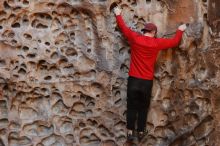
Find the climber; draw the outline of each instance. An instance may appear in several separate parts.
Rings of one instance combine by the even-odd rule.
[[[140,34],[134,31],[127,27],[121,15],[122,9],[117,6],[113,10],[116,16],[116,20],[119,27],[124,36],[128,41],[131,48],[131,55],[128,81],[127,86],[127,113],[126,117],[127,121],[127,141],[133,141],[135,137],[134,131],[137,131],[137,137],[140,142],[147,133],[146,127],[147,115],[150,103],[154,72],[154,65],[156,61],[157,55],[160,50],[164,50],[170,48],[176,47],[180,43],[183,33],[187,27],[185,23],[179,26],[174,37],[169,39],[163,38],[156,38],[157,30],[157,26],[152,23],[146,23],[142,30],[143,34]],[[137,122],[137,129],[135,129],[135,122]]]

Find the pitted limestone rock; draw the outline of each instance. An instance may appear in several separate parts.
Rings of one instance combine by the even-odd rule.
[[[149,134],[143,141],[143,145],[160,146],[171,146],[216,145],[219,141],[219,97],[220,76],[219,69],[219,21],[218,12],[219,2],[215,0],[178,0],[87,0],[56,0],[52,1],[40,0],[36,1],[26,0],[1,0],[0,5],[0,145],[19,146],[56,146],[60,145],[71,146],[122,146],[126,139],[126,88],[130,57],[130,51],[129,46],[117,26],[115,20],[114,14],[109,11],[111,4],[115,2],[123,8],[122,14],[126,24],[139,33],[145,22],[154,22],[158,27],[158,37],[171,37],[180,23],[190,23],[188,28],[179,47],[163,51],[159,54],[155,70],[155,75],[151,106],[148,115],[147,127]]]

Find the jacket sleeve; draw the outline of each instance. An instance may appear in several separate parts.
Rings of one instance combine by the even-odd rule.
[[[124,21],[121,15],[117,15],[116,17],[116,21],[120,29],[123,34],[128,40],[129,42],[133,42],[134,38],[137,34],[137,33],[133,31],[128,27],[127,26]]]
[[[165,38],[159,38],[157,39],[158,47],[159,50],[171,48],[178,46],[182,38],[183,31],[179,30],[177,30],[175,36],[172,38],[167,39]]]

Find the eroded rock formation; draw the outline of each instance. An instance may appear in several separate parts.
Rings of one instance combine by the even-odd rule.
[[[220,75],[219,71],[220,17],[219,10],[220,4],[219,0],[124,0],[120,1],[114,0],[0,0],[0,7],[0,138],[0,146],[114,146],[122,146],[126,138],[125,129],[126,99],[126,81],[129,64],[129,46],[117,27],[114,15],[108,10],[113,2],[118,2],[123,9],[123,16],[127,24],[138,32],[148,20],[157,24],[160,37],[170,37],[181,22],[190,24],[184,36],[180,47],[161,52],[158,58],[156,69],[153,92],[153,99],[149,113],[148,120],[149,135],[145,138],[144,145],[159,146],[218,146],[220,133],[219,114],[220,107],[219,96]]]

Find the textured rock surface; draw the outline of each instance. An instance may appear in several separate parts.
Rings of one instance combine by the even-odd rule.
[[[153,92],[153,99],[148,118],[148,124],[149,134],[144,141],[144,145],[159,146],[215,146],[219,145],[220,126],[219,122],[220,116],[220,102],[219,95],[220,75],[219,71],[220,63],[220,13],[219,9],[220,5],[219,0],[124,0],[120,1],[110,0],[0,0],[0,132],[0,146],[78,146],[121,146],[125,140],[126,88],[126,81],[129,64],[129,47],[116,25],[114,15],[109,12],[110,5],[116,1],[123,7],[123,16],[127,24],[139,32],[145,21],[152,21],[159,26],[159,36],[170,37],[181,22],[187,22],[191,24],[184,35],[181,47],[161,52],[158,58],[156,69]]]

